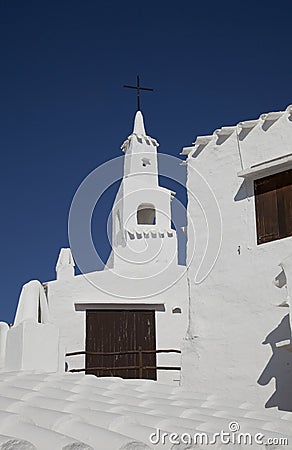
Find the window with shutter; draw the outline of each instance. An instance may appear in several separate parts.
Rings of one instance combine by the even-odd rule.
[[[260,244],[278,239],[281,239],[292,235],[292,169],[284,172],[279,173],[259,179],[254,182],[256,216],[257,236],[257,243]]]

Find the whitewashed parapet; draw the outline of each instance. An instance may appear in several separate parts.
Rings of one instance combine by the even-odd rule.
[[[14,326],[18,325],[22,322],[26,320],[31,321],[35,323],[50,323],[48,304],[43,285],[37,280],[32,280],[24,285],[22,288],[15,317]]]
[[[73,258],[72,253],[70,248],[61,248],[56,266],[56,271],[57,279],[62,279],[71,278],[75,275],[74,266],[75,268],[75,263]]]
[[[254,120],[241,121],[234,126],[225,126],[215,130],[212,135],[198,136],[194,141],[192,146],[184,147],[180,154],[184,156],[187,156],[186,163],[192,158],[196,158],[202,150],[206,151],[208,147],[218,147],[228,139],[234,132],[236,133],[239,147],[244,142],[251,132],[255,132],[255,130],[259,128],[259,132],[266,133],[269,129],[273,130],[272,128],[278,121],[283,119],[292,126],[292,105],[289,105],[284,111],[268,112],[270,113],[261,114],[259,118]],[[249,167],[253,163],[249,163],[250,158],[246,158],[246,162],[245,166]],[[254,138],[258,140],[258,136]],[[244,164],[244,157],[243,162]]]
[[[9,370],[41,370],[47,372],[56,372],[61,369],[64,370],[63,360],[60,356],[59,333],[59,328],[50,323],[49,307],[43,285],[38,280],[33,280],[23,286],[20,296],[14,324],[6,333],[5,368]]]
[[[155,230],[157,229],[148,229],[144,230],[138,229],[136,230],[132,229],[128,229],[130,230],[126,230],[126,232],[130,240],[138,239],[165,238],[172,238],[175,234],[175,230],[169,229]]]

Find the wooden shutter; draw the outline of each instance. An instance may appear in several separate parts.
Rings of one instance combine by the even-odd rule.
[[[278,216],[277,205],[277,195],[274,183],[274,180],[270,180],[270,176],[262,179],[255,181],[255,201],[256,213],[257,235],[257,240],[258,244],[271,241],[279,238]]]
[[[281,177],[278,178],[276,187],[277,191],[278,220],[279,228],[279,238],[283,238],[292,235],[292,170],[281,173]]]
[[[257,232],[257,242],[259,244],[282,238],[287,237],[292,235],[292,170],[286,171],[254,181],[255,195],[256,218]]]

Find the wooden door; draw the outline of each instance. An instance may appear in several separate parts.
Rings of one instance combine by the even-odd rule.
[[[138,350],[140,346],[143,350],[156,350],[155,322],[155,311],[147,310],[86,310],[86,352],[118,352]],[[122,355],[86,355],[86,373],[98,376],[115,376],[125,378],[139,378],[139,369],[119,369],[119,367],[139,366],[139,354],[124,354]],[[156,354],[143,354],[143,366],[152,366],[156,367]],[[156,380],[156,369],[143,369],[142,376],[144,378]],[[114,368],[109,370],[104,370],[90,369],[95,367]]]

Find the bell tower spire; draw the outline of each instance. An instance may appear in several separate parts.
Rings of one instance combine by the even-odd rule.
[[[142,114],[140,110],[139,109],[136,113],[134,121],[134,125],[133,134],[146,136],[146,134],[144,124],[144,119]]]
[[[135,115],[133,131],[124,142],[121,147],[124,153],[124,174],[112,211],[112,241],[113,253],[110,258],[111,266],[127,268],[133,264],[140,267],[154,263],[163,264],[177,263],[177,249],[176,232],[171,227],[171,203],[174,193],[166,188],[159,186],[157,154],[158,142],[153,138],[146,134],[142,112],[138,110]]]
[[[134,120],[134,124],[133,131],[124,142],[121,147],[125,154],[124,167],[124,177],[136,176],[140,176],[140,187],[151,184],[158,186],[157,149],[159,145],[155,139],[147,135],[145,129],[143,116],[141,111],[137,111]],[[152,175],[151,180],[148,176]],[[142,174],[145,177],[142,179]]]

